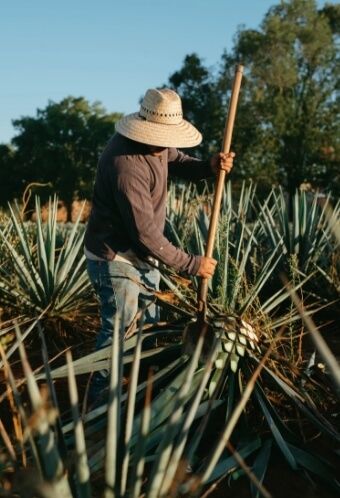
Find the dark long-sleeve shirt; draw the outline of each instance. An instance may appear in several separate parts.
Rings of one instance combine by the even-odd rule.
[[[165,149],[160,156],[153,156],[146,145],[135,142],[117,133],[110,140],[99,159],[94,187],[91,212],[85,236],[85,248],[99,258],[113,259],[115,254],[132,250],[141,258],[150,256],[176,269],[195,275],[199,268],[201,257],[185,253],[170,242],[163,234],[166,216],[166,199],[168,174],[190,181],[198,181],[213,175],[208,161],[199,161],[174,148]]]

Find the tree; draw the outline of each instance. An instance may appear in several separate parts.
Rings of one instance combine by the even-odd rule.
[[[309,182],[314,188],[333,193],[336,198],[340,192],[339,163],[339,98],[337,92],[340,84],[339,59],[336,42],[340,29],[340,5],[327,4],[318,12],[314,0],[283,1],[269,10],[258,30],[246,30],[240,26],[231,53],[225,51],[218,66],[209,71],[195,53],[185,58],[183,67],[169,78],[169,85],[181,95],[185,117],[192,121],[202,132],[204,139],[197,151],[204,157],[220,149],[235,65],[241,64],[245,66],[234,129],[232,148],[237,154],[232,176],[233,181],[252,180],[257,184],[257,194],[263,197],[276,185],[282,185],[292,196],[302,183]]]
[[[5,199],[9,200],[8,195],[9,192],[15,192],[15,186],[18,182],[18,178],[15,174],[13,166],[15,152],[12,146],[7,144],[0,144],[0,199]],[[2,205],[7,206],[7,201]]]
[[[122,115],[118,114],[107,114],[97,101],[92,106],[83,98],[67,97],[59,103],[50,102],[44,110],[37,110],[36,118],[26,117],[13,121],[14,127],[20,132],[11,140],[15,150],[12,165],[17,181],[12,191],[0,199],[2,204],[12,199],[12,195],[19,195],[30,183],[49,184],[39,194],[42,201],[47,200],[49,195],[56,193],[58,197],[64,201],[70,218],[72,200],[79,198],[90,198],[96,165],[100,151],[114,131],[114,123]]]
[[[170,77],[168,86],[181,95],[184,118],[193,123],[203,135],[203,140],[201,144],[195,148],[195,153],[204,158],[214,153],[221,148],[221,139],[223,131],[221,133],[221,124],[225,118],[225,110],[221,106],[220,96],[216,89],[216,77],[213,71],[204,67],[197,54],[193,54],[185,56],[183,67],[172,75]]]
[[[184,117],[195,125],[203,135],[203,139],[202,143],[193,149],[187,149],[186,153],[193,154],[197,157],[207,158],[221,149],[223,140],[226,119],[234,74],[234,67],[232,66],[224,73],[223,77],[213,68],[209,69],[203,66],[203,61],[199,58],[197,54],[192,54],[185,57],[182,69],[174,73],[170,76],[168,86],[180,94],[182,101]],[[242,150],[238,145],[237,141],[233,140],[231,150]],[[232,171],[232,177],[236,184],[239,176],[235,167],[236,174]],[[236,121],[235,129],[239,125],[239,121]],[[209,181],[214,183],[214,178]],[[200,186],[197,187],[200,192]]]
[[[333,192],[336,197],[340,190],[339,167],[339,98],[336,93],[340,84],[339,57],[337,53],[336,37],[339,30],[339,6],[326,5],[325,10],[317,11],[315,0],[293,0],[289,2],[283,1],[269,10],[262,23],[260,30],[238,30],[232,56],[224,53],[221,74],[225,73],[230,65],[241,60],[246,65],[246,83],[243,87],[243,104],[238,117],[242,123],[242,133],[238,135],[243,147],[244,175],[255,179],[263,187],[269,188],[273,182],[283,184],[291,195],[305,181],[310,182],[314,187]]]

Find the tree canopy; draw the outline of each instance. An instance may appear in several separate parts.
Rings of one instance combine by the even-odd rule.
[[[18,131],[18,135],[11,141],[14,148],[8,148],[0,160],[10,167],[16,181],[11,182],[11,192],[3,188],[0,192],[1,197],[0,202],[3,204],[15,196],[22,195],[24,188],[31,184],[45,184],[44,188],[39,190],[39,196],[44,200],[52,193],[56,193],[65,203],[68,209],[74,199],[90,198],[98,156],[114,130],[114,123],[122,114],[107,114],[98,102],[91,105],[83,98],[67,97],[59,103],[50,102],[44,110],[38,109],[36,117],[23,117],[12,122],[14,126]]]
[[[241,63],[246,67],[242,84],[232,147],[237,153],[237,162],[232,174],[235,179],[252,179],[262,190],[267,191],[274,185],[283,185],[291,195],[302,183],[309,182],[315,189],[332,190],[336,196],[340,191],[339,165],[339,56],[337,43],[340,20],[340,5],[327,4],[323,10],[317,11],[315,0],[291,0],[272,7],[264,18],[259,30],[238,29],[231,53],[224,52],[217,71],[209,72],[195,53],[185,58],[183,68],[169,78],[171,86],[183,96],[184,113],[203,131],[204,143],[200,147],[201,152],[206,153],[220,146],[235,65]]]
[[[340,192],[339,115],[339,60],[340,4],[327,4],[319,11],[314,0],[283,0],[269,9],[258,30],[239,28],[235,35],[232,50],[223,52],[221,58],[213,68],[207,68],[197,54],[188,54],[184,59],[183,66],[171,76],[165,86],[173,88],[181,95],[185,118],[194,123],[203,134],[204,140],[193,152],[204,158],[221,148],[223,134],[235,65],[242,63],[245,67],[235,125],[232,148],[237,154],[235,167],[232,173],[232,181],[252,180],[265,195],[273,185],[281,185],[292,195],[302,183],[310,183],[313,188],[330,192],[337,198]],[[37,117],[23,117],[12,122],[18,133],[9,145],[0,145],[0,204],[4,205],[15,197],[21,196],[25,187],[31,183],[49,183],[50,187],[43,189],[42,197],[54,192],[69,205],[75,198],[90,198],[98,155],[114,130],[114,124],[121,114],[107,114],[98,102],[91,105],[83,98],[67,97],[59,103],[50,102],[45,109],[37,111]]]
[[[339,57],[329,16],[323,11],[317,12],[314,0],[291,0],[271,8],[263,21],[260,31],[239,31],[233,58],[243,60],[247,68],[246,105],[243,109],[247,112],[248,120],[241,120],[252,138],[245,155],[248,159],[248,175],[260,169],[260,175],[256,175],[256,181],[264,180],[267,172],[274,175],[272,179],[284,186],[292,194],[300,184],[307,181],[317,187],[329,190],[339,185],[339,97],[336,92],[339,88]],[[326,12],[340,12],[339,5],[332,9],[329,5]],[[231,57],[225,57],[225,63],[230,65]],[[257,157],[257,168],[252,166]]]

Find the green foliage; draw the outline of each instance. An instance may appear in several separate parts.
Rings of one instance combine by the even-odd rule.
[[[243,140],[241,149],[246,172],[260,185],[265,181],[268,189],[274,183],[281,183],[292,196],[301,183],[308,180],[315,189],[322,188],[328,192],[332,190],[336,199],[339,189],[339,142],[338,101],[335,91],[339,84],[339,69],[337,48],[328,18],[318,12],[314,1],[291,0],[272,7],[263,20],[260,31],[240,30],[237,37],[232,57],[225,57],[225,66],[229,67],[232,61],[242,60],[247,69],[244,100],[238,115],[242,134],[248,141]]]
[[[215,75],[202,65],[202,62],[196,54],[192,54],[185,57],[183,65],[181,69],[170,76],[168,86],[180,94],[182,101],[184,115],[186,119],[194,123],[196,127],[200,130],[204,138],[203,142],[193,151],[188,150],[189,154],[195,151],[203,158],[208,157],[220,149],[221,139],[221,127],[223,131],[226,109],[228,107],[221,107],[220,95],[216,90],[216,84]]]
[[[18,180],[15,173],[13,166],[14,156],[15,158],[15,152],[12,146],[3,144],[0,144],[0,200],[5,199],[10,195],[12,195],[15,191]],[[5,205],[2,202],[0,205]]]
[[[290,214],[290,202],[282,189],[273,189],[264,201],[259,201],[252,184],[244,184],[239,194],[228,181],[222,199],[222,205],[214,252],[218,264],[214,275],[210,282],[210,297],[212,305],[217,305],[230,314],[240,316],[247,321],[248,316],[254,321],[254,315],[263,317],[262,310],[271,316],[269,328],[273,328],[273,312],[276,308],[279,313],[289,313],[296,308],[289,305],[290,300],[282,294],[282,273],[298,287],[306,306],[312,306],[319,320],[322,316],[322,307],[326,306],[331,320],[336,320],[339,297],[339,238],[335,235],[339,222],[339,202],[331,207],[330,198],[323,198],[309,192],[297,191],[293,199],[292,214]],[[170,239],[190,253],[204,254],[205,248],[204,243],[207,239],[211,196],[208,189],[205,197],[193,194],[192,200],[186,199],[184,211],[181,218],[177,218],[179,208],[174,203],[175,215],[168,211],[168,216],[172,221],[168,226]],[[164,275],[164,281],[182,298],[189,298],[194,302],[196,298],[195,292],[187,287],[181,290]],[[290,318],[293,331],[300,321],[295,312]],[[282,322],[279,318],[276,326],[281,326]]]
[[[183,352],[183,329],[197,317],[195,287],[164,269],[163,278],[173,293],[156,293],[157,301],[177,314],[176,322],[144,327],[141,319],[139,332],[119,344],[118,319],[111,346],[73,361],[69,352],[66,364],[55,368],[50,367],[45,342],[46,332],[40,326],[40,317],[21,335],[17,327],[17,340],[2,358],[22,423],[25,440],[14,448],[4,428],[0,428],[5,446],[4,453],[11,457],[1,471],[25,472],[25,454],[28,459],[27,468],[37,469],[34,492],[50,498],[55,491],[71,498],[89,496],[94,489],[106,497],[151,496],[199,496],[225,476],[231,476],[241,463],[250,474],[243,458],[253,462],[252,471],[259,481],[251,474],[253,493],[266,493],[262,485],[274,447],[280,450],[291,469],[304,471],[340,491],[335,470],[329,462],[312,452],[302,439],[321,433],[335,441],[340,442],[340,435],[332,423],[331,415],[337,408],[337,385],[325,374],[316,381],[313,374],[317,368],[314,357],[309,358],[308,368],[300,361],[292,362],[287,355],[287,331],[302,329],[301,320],[310,315],[293,307],[282,314],[281,304],[290,296],[290,290],[283,288],[264,300],[260,294],[287,256],[284,244],[269,250],[269,234],[285,229],[283,203],[279,193],[273,192],[267,200],[259,218],[254,217],[254,208],[257,204],[254,187],[244,185],[237,197],[229,183],[223,195],[222,220],[217,237],[216,256],[220,259],[217,274],[211,285],[207,320],[214,325],[215,337],[204,363],[201,356],[205,338],[197,336],[197,346],[191,355]],[[199,209],[202,198],[193,188],[187,192],[170,189],[169,226],[174,234],[177,222],[181,225],[177,238],[186,246],[205,246],[210,197],[208,189],[204,209]],[[111,369],[110,391],[106,403],[81,415],[75,377],[103,368]],[[318,212],[322,233],[330,234],[325,221],[313,204],[308,204],[302,195],[296,203],[296,224],[302,234],[308,233],[304,240],[311,239]],[[34,328],[40,328],[45,372],[32,375],[22,344]],[[55,264],[49,258],[54,231],[53,210],[44,237],[38,235],[42,232],[41,221],[37,222],[35,256],[45,270]],[[13,350],[19,347],[30,401],[29,407],[23,400],[13,375],[8,360]],[[65,399],[57,396],[54,380],[67,378],[71,412],[65,413]],[[19,247],[25,248],[32,235],[20,229]],[[39,391],[37,382],[45,382],[50,390],[48,403]],[[303,292],[307,279],[300,278],[293,286],[293,292]],[[332,240],[326,235],[314,252],[306,252],[314,262],[321,245]],[[46,270],[39,280],[31,270],[30,277],[36,283],[48,280]],[[280,240],[292,241],[290,231],[283,233]],[[290,421],[298,417],[299,432]],[[188,223],[181,224],[180,213],[188,219]],[[122,380],[127,374],[129,378],[127,389]],[[33,251],[24,249],[22,258]],[[3,231],[8,239],[11,229]],[[25,275],[19,264],[21,279]],[[19,219],[17,233],[23,222]],[[265,233],[264,226],[272,227]]]
[[[69,322],[75,330],[74,321],[81,327],[81,323],[90,314],[93,307],[91,303],[92,293],[85,266],[85,258],[83,254],[83,231],[78,220],[66,234],[56,221],[57,211],[57,198],[50,202],[47,223],[43,223],[41,217],[40,201],[36,197],[36,223],[25,223],[17,207],[10,207],[10,217],[6,226],[0,230],[1,256],[0,272],[1,276],[0,288],[1,302],[14,315],[19,307],[23,319],[44,314],[46,322],[50,321]],[[51,329],[55,331],[59,328],[54,324]],[[66,333],[63,326],[60,334]]]
[[[292,195],[303,182],[309,182],[314,190],[320,189],[331,193],[336,200],[340,191],[339,162],[339,100],[337,90],[339,86],[339,53],[337,45],[339,10],[337,5],[327,4],[322,11],[317,11],[315,0],[291,0],[272,7],[265,16],[259,30],[247,30],[241,26],[236,34],[234,46],[230,53],[225,51],[218,66],[208,70],[195,53],[186,57],[181,70],[175,72],[169,79],[170,84],[184,98],[185,112],[203,133],[204,139],[198,150],[204,157],[220,149],[224,130],[224,123],[235,65],[243,63],[245,70],[239,101],[232,148],[237,154],[232,176],[234,182],[242,180],[254,181],[259,197],[266,197],[274,185],[280,185]]]
[[[254,372],[253,367],[258,364],[260,357],[252,347],[250,331],[256,332],[262,344],[261,352],[272,357],[265,370],[275,385],[257,381],[250,399],[257,401],[272,432],[274,439],[292,468],[297,469],[301,465],[320,476],[319,468],[314,456],[304,453],[302,460],[299,451],[300,444],[293,433],[286,427],[281,414],[270,403],[265,393],[271,392],[272,397],[278,399],[277,389],[283,394],[288,405],[292,402],[317,426],[338,440],[339,436],[334,428],[328,433],[329,423],[316,408],[320,398],[299,388],[305,385],[303,378],[297,383],[297,376],[303,375],[300,351],[295,362],[296,346],[300,349],[303,332],[303,322],[310,323],[309,314],[312,309],[302,311],[293,305],[287,311],[288,292],[281,286],[273,294],[273,283],[283,271],[291,277],[294,292],[309,295],[310,282],[315,276],[309,269],[318,270],[318,264],[327,261],[327,256],[337,251],[338,241],[332,234],[339,217],[337,205],[331,216],[326,216],[327,204],[319,209],[317,196],[308,202],[305,193],[296,194],[293,225],[289,223],[285,195],[273,191],[265,202],[259,217],[254,216],[254,208],[257,204],[253,187],[242,187],[239,200],[233,199],[230,182],[224,193],[220,224],[218,229],[215,255],[219,263],[211,283],[208,320],[221,335],[221,345],[215,365],[216,369],[209,383],[209,389],[221,389],[218,395],[230,401],[229,413],[234,415],[236,386],[229,371],[241,373],[249,382]],[[200,247],[207,236],[207,218],[205,210],[198,211],[190,233],[186,232],[181,242],[187,250]],[[193,310],[196,296],[185,288],[180,280],[170,275],[162,276],[176,296],[176,312]],[[324,358],[332,374],[335,390],[339,388],[339,371],[336,360],[327,347]],[[331,263],[328,259],[327,271],[321,273],[331,273]],[[317,330],[312,328],[309,332],[318,339]],[[333,395],[332,405],[337,397],[334,390]],[[293,260],[295,265],[293,273],[291,266]],[[224,330],[219,329],[224,321]],[[303,410],[308,406],[309,414]],[[318,308],[315,302],[314,311]],[[296,273],[299,277],[294,281]]]
[[[311,292],[321,302],[330,302],[339,300],[339,281],[336,277],[334,260],[339,252],[339,241],[335,234],[335,230],[339,223],[340,205],[339,201],[332,207],[330,196],[324,197],[304,191],[296,191],[293,200],[290,214],[289,202],[282,189],[272,191],[266,202],[258,206],[258,219],[261,227],[257,236],[263,240],[263,245],[273,252],[279,246],[281,257],[278,269],[293,278],[294,274],[301,278],[312,275],[305,287],[305,294]]]
[[[3,192],[0,202],[4,206],[16,196],[20,197],[25,187],[32,183],[49,184],[49,188],[45,187],[39,194],[43,202],[47,200],[52,193],[56,193],[66,204],[70,212],[71,200],[89,198],[91,194],[94,173],[100,152],[114,131],[114,123],[121,116],[117,114],[106,114],[104,109],[97,102],[91,105],[83,98],[67,97],[59,103],[50,102],[44,110],[37,109],[37,117],[23,117],[12,122],[18,133],[12,141],[15,151],[10,163],[11,168],[17,179],[15,185],[11,185],[11,189]],[[2,168],[7,165],[3,163]]]
[[[259,218],[253,219],[255,199],[255,187],[251,184],[247,187],[244,183],[238,199],[233,192],[232,185],[229,181],[222,195],[222,204],[220,216],[221,221],[218,226],[214,251],[213,255],[218,262],[214,276],[209,282],[210,295],[209,300],[209,308],[212,318],[216,313],[225,313],[229,316],[238,317],[246,321],[250,320],[260,334],[271,335],[276,327],[282,326],[282,317],[276,323],[273,318],[273,310],[288,298],[282,287],[277,292],[262,300],[263,290],[270,285],[275,274],[275,270],[282,257],[281,251],[276,247],[268,249],[264,243],[264,238],[261,234],[263,220]],[[197,254],[205,254],[204,246],[207,239],[211,196],[207,195],[203,208],[201,202],[197,202],[198,198],[193,198],[191,203],[186,203],[186,211],[192,213],[185,230],[180,229],[177,233],[176,238],[187,252]],[[163,275],[163,279],[172,290],[176,292],[180,300],[191,301],[191,309],[195,309],[196,293],[185,289],[181,292],[180,285],[176,286],[171,283],[172,273],[170,269],[168,273]],[[290,317],[286,317],[287,323],[296,321],[297,317],[294,312]],[[172,233],[176,234],[177,227],[172,223]],[[192,281],[197,285],[196,278]],[[187,304],[183,307],[188,310]]]
[[[112,346],[72,362],[71,353],[67,354],[67,365],[51,370],[44,341],[43,350],[45,373],[34,376],[29,366],[18,330],[17,335],[31,407],[27,408],[19,392],[10,367],[4,356],[9,381],[21,418],[25,440],[15,451],[3,427],[1,433],[7,444],[6,453],[16,455],[18,463],[25,460],[22,455],[28,454],[28,468],[34,466],[38,475],[30,483],[35,493],[50,497],[62,490],[64,496],[76,498],[91,496],[91,488],[107,497],[160,496],[201,496],[202,491],[221,478],[234,472],[241,459],[255,458],[254,472],[258,479],[255,489],[264,491],[261,484],[266,472],[272,447],[276,444],[294,470],[304,469],[338,489],[333,467],[310,451],[284,421],[289,406],[294,406],[314,426],[340,441],[340,437],[334,429],[318,412],[311,398],[318,385],[303,372],[293,372],[299,381],[292,385],[287,374],[290,368],[278,354],[269,360],[274,345],[262,346],[262,353],[248,349],[239,357],[235,370],[214,347],[205,364],[199,363],[203,337],[198,339],[197,348],[191,357],[180,354],[180,345],[161,345],[165,337],[171,338],[171,331],[168,325],[139,332],[124,343],[124,355],[118,342],[117,320]],[[112,369],[108,402],[80,417],[75,375],[104,367]],[[63,420],[60,415],[54,379],[67,376],[72,419]],[[272,443],[268,447],[268,439],[259,431],[250,428],[251,418],[255,416],[251,408],[244,409],[251,402],[256,404],[272,433]],[[39,379],[47,383],[50,395],[48,400],[38,391]],[[275,395],[286,400],[279,409],[270,402],[269,398]],[[122,381],[123,370],[127,367],[130,373],[128,391],[124,387]],[[8,462],[3,477],[9,471],[17,472],[22,464]],[[151,339],[157,346],[153,349],[142,345]],[[312,387],[299,388],[307,378]],[[173,328],[172,333],[179,334],[181,328]],[[22,496],[20,486],[13,490]],[[65,400],[58,399],[65,411]],[[236,458],[230,439],[238,453]],[[68,467],[71,454],[73,465]],[[275,373],[280,367],[280,377]],[[21,473],[29,472],[23,467]]]

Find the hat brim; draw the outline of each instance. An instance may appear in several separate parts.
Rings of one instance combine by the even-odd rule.
[[[149,145],[161,147],[167,147],[184,148],[193,147],[202,142],[202,134],[192,125],[188,121],[183,120],[178,124],[165,124],[150,122],[139,116],[138,112],[124,116],[115,123],[115,128],[117,132],[126,137],[135,141]]]

